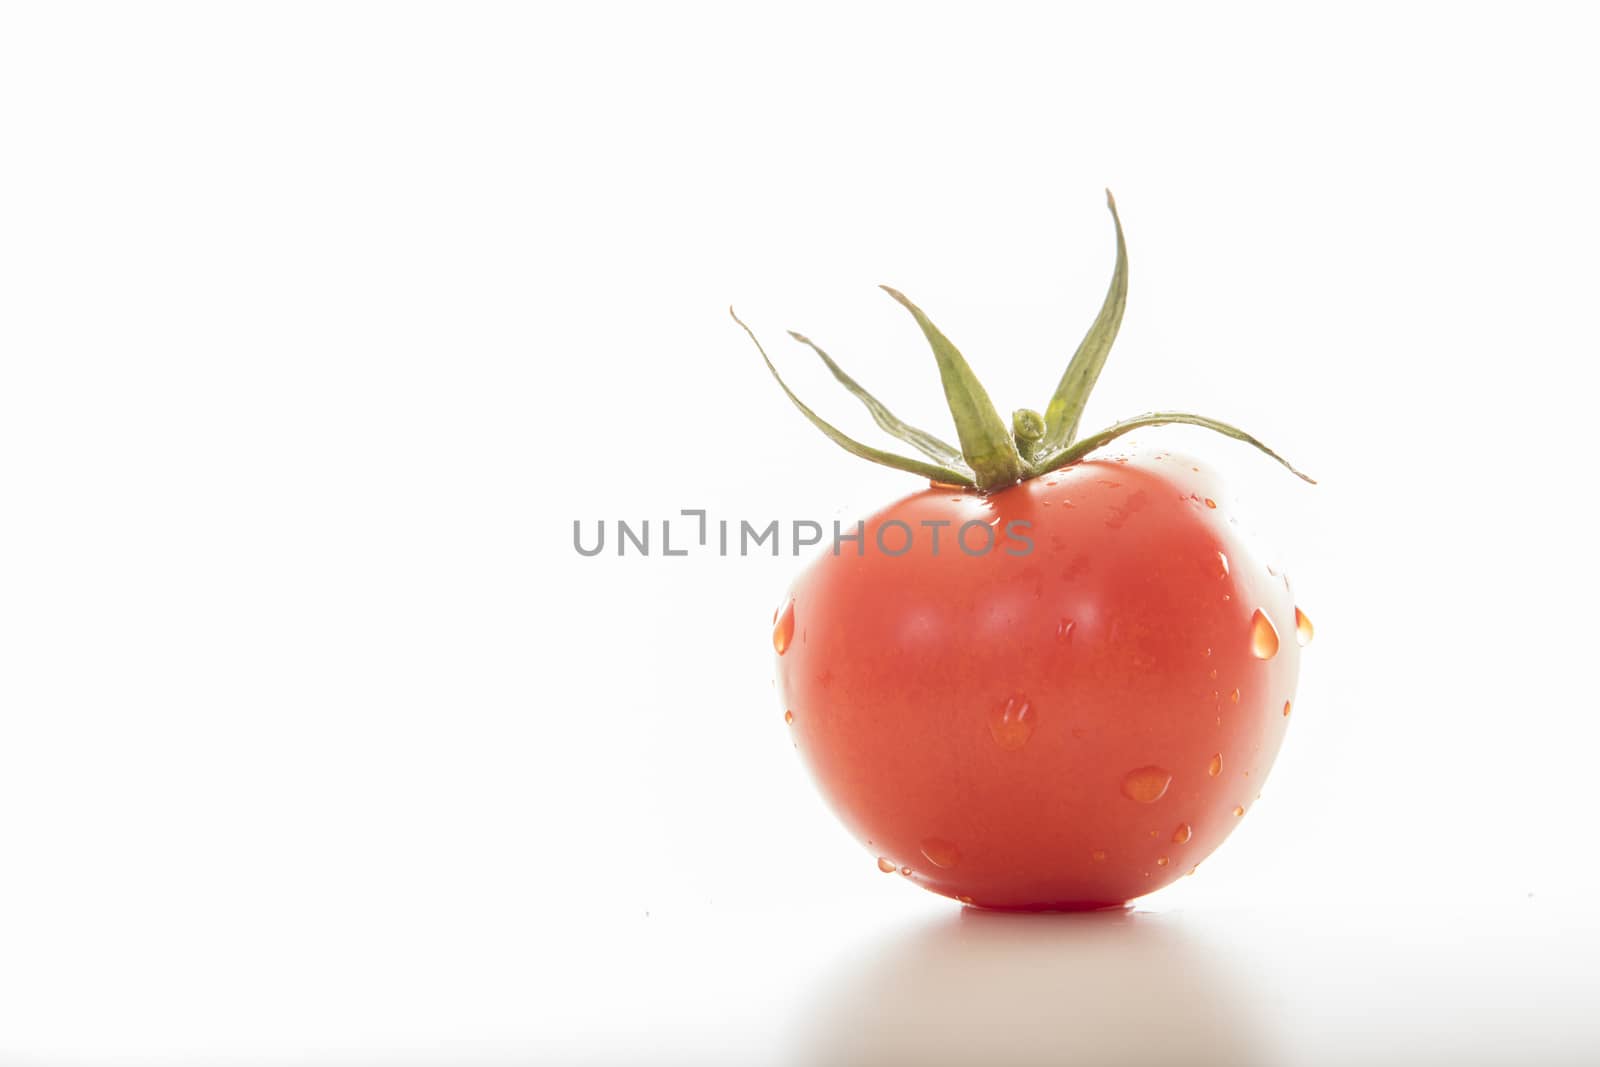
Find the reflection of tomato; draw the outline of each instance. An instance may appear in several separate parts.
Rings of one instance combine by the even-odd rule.
[[[935,892],[993,907],[1088,907],[1122,902],[1158,888],[1189,871],[1230,833],[1257,795],[1285,733],[1299,666],[1295,608],[1286,582],[1250,556],[1218,500],[1221,490],[1195,463],[1160,452],[1083,462],[987,496],[937,486],[907,497],[869,518],[861,555],[851,541],[824,553],[800,576],[775,631],[779,680],[797,746],[837,815],[883,862]],[[999,538],[989,552],[971,556],[951,543],[950,534],[973,519],[1026,533],[1033,547]],[[898,519],[917,534],[903,556],[878,551],[877,529]],[[884,541],[897,552],[907,539],[891,526]],[[943,533],[936,556],[930,534]]]
[[[917,306],[892,288],[886,291],[912,315],[934,352],[960,448],[900,420],[808,338],[794,334],[864,406],[880,428],[927,458],[917,459],[860,443],[824,420],[791,391],[753,332],[745,327],[788,399],[826,436],[857,457],[930,479],[932,487],[895,503],[840,539],[803,574],[773,624],[787,722],[821,789],[845,823],[877,854],[879,867],[971,904],[1016,909],[1085,908],[1122,903],[1188,872],[1225,838],[1253,800],[1283,738],[1309,624],[1291,602],[1287,583],[1250,556],[1217,504],[1220,491],[1199,465],[1161,452],[1107,457],[1106,446],[1134,430],[1174,423],[1200,426],[1253,446],[1294,470],[1265,444],[1228,423],[1184,412],[1151,412],[1079,437],[1080,418],[1118,331],[1128,292],[1127,248],[1117,220],[1117,263],[1103,305],[1042,413],[1020,408],[1008,428],[962,355]]]

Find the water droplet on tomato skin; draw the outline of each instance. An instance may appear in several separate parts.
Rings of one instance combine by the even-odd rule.
[[[1288,717],[1291,712],[1292,702],[1286,700],[1283,707],[1283,716]]]
[[[1107,852],[1103,849],[1094,849],[1091,854],[1091,859],[1095,862],[1104,862],[1107,858]]]
[[[989,730],[994,740],[1003,750],[1012,751],[1020,749],[1027,743],[1035,728],[1035,717],[1026,696],[1015,695],[990,711],[988,719]]]
[[[791,600],[784,608],[773,629],[773,645],[777,654],[782,655],[786,652],[793,639],[795,628],[795,615],[794,604]]]
[[[792,724],[794,720],[794,715],[792,710],[786,710],[784,714],[784,720],[786,724]]]
[[[894,863],[883,857],[877,858],[877,865],[879,870],[884,873],[893,873],[897,867]]]
[[[948,869],[958,865],[960,858],[960,852],[954,844],[941,838],[930,837],[922,840],[920,847],[922,854],[935,866],[944,869]]]
[[[1075,626],[1074,620],[1063,618],[1058,624],[1056,635],[1057,639],[1063,643],[1070,643]]]
[[[1219,550],[1216,555],[1220,568],[1219,578],[1227,578],[1230,572],[1230,566],[1227,556]]]
[[[971,896],[962,895],[957,897],[959,902],[965,905],[972,905],[974,901]]]
[[[1266,614],[1261,609],[1256,609],[1252,617],[1250,638],[1252,654],[1257,658],[1265,660],[1273,658],[1279,650],[1279,639],[1276,629]]]
[[[1172,781],[1172,775],[1164,769],[1152,765],[1131,770],[1124,778],[1121,787],[1123,794],[1136,802],[1148,804],[1157,802],[1165,795]]]
[[[913,873],[911,868],[908,866],[902,866],[900,869],[900,873],[904,876],[909,876]]]
[[[1237,817],[1242,817],[1245,813],[1245,808],[1242,806],[1236,806],[1233,810],[1233,814]]]
[[[1314,626],[1302,610],[1296,607],[1295,611],[1297,643],[1302,647],[1308,645],[1314,637]]]
[[[1158,867],[1166,867],[1169,863],[1169,858],[1164,856],[1157,858],[1156,862]]]
[[[1231,701],[1236,704],[1240,702],[1241,697],[1241,693],[1240,689],[1236,687],[1231,694]]]
[[[1216,502],[1210,498],[1205,498],[1204,502],[1208,509],[1215,509],[1217,506]]]
[[[1213,755],[1208,767],[1208,774],[1212,777],[1216,777],[1221,773],[1223,762],[1220,753]]]
[[[1188,842],[1192,835],[1192,827],[1187,823],[1181,823],[1176,829],[1171,837],[1174,844],[1183,844]]]

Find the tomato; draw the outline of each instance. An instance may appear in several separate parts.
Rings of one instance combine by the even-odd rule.
[[[1252,445],[1311,483],[1264,443],[1226,422],[1185,412],[1149,412],[1080,438],[1080,418],[1119,329],[1127,295],[1128,264],[1121,223],[1108,192],[1117,238],[1117,261],[1102,309],[1075,352],[1044,412],[1017,409],[1008,428],[962,354],[919,308],[897,290],[884,288],[916,320],[935,356],[960,447],[900,420],[810,339],[795,332],[884,431],[927,457],[919,459],[865,445],[825,421],[790,390],[752,330],[736,317],[794,407],[831,440],[857,457],[929,479],[931,487],[892,504],[835,543],[800,576],[773,624],[785,719],[822,793],[846,826],[876,855],[879,868],[966,903],[1001,909],[1085,909],[1121,904],[1191,871],[1240,823],[1273,763],[1292,711],[1301,645],[1311,633],[1283,578],[1252,557],[1223,505],[1219,482],[1198,463],[1159,451],[1112,456],[1107,447],[1135,430],[1175,423],[1199,426]]]
[[[1299,666],[1295,608],[1287,582],[1252,556],[1225,509],[1217,480],[1193,461],[1157,451],[1083,462],[986,496],[937,486],[906,497],[867,519],[861,553],[851,541],[818,557],[796,581],[775,632],[779,683],[795,744],[829,805],[884,868],[945,896],[991,908],[1078,909],[1114,905],[1152,891],[1189,872],[1233,831],[1257,796],[1288,727]],[[953,532],[973,520],[1026,533],[1033,550],[998,538],[988,552],[971,555],[952,543]],[[917,534],[901,556],[879,551],[878,530],[892,552],[908,543],[896,520]]]

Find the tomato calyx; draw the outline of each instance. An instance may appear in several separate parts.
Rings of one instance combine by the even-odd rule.
[[[963,355],[916,305],[892,287],[880,286],[913,316],[934,353],[949,410],[956,425],[959,448],[898,418],[807,336],[790,330],[791,338],[811,349],[823,362],[837,381],[864,405],[883,431],[928,457],[921,460],[878,449],[853,439],[820,417],[790,390],[755,334],[730,307],[729,313],[755,344],[774,379],[798,410],[831,440],[855,456],[941,484],[994,492],[1076,462],[1122,435],[1144,427],[1179,424],[1202,427],[1254,446],[1310,484],[1315,482],[1252,435],[1220,420],[1183,412],[1153,412],[1127,419],[1080,439],[1077,435],[1082,414],[1118,333],[1126,304],[1128,283],[1126,242],[1114,199],[1108,189],[1106,198],[1116,231],[1117,255],[1112,279],[1101,308],[1067,366],[1043,414],[1027,408],[1014,411],[1009,429]]]

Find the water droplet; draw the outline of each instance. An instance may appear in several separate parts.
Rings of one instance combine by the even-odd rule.
[[[1210,498],[1205,498],[1204,502],[1208,509],[1215,509],[1217,506],[1216,502]]]
[[[960,856],[959,851],[954,844],[944,839],[930,837],[922,840],[920,847],[924,856],[937,867],[946,869],[954,867],[959,862]]]
[[[784,721],[788,724],[792,724],[794,717],[792,710],[786,710],[784,714]]]
[[[775,625],[773,632],[773,644],[776,651],[779,655],[784,654],[792,641],[795,628],[795,617],[794,604],[791,600],[785,607]]]
[[[1092,860],[1096,862],[1104,862],[1107,858],[1107,852],[1103,849],[1096,849],[1092,851],[1091,856]]]
[[[1241,697],[1241,693],[1240,689],[1236,687],[1231,694],[1231,701],[1236,704],[1240,702]]]
[[[1169,863],[1168,857],[1157,857],[1156,862],[1159,867],[1166,867]]]
[[[1212,777],[1216,777],[1221,773],[1223,761],[1220,753],[1214,755],[1211,760],[1208,767],[1208,774]]]
[[[1287,718],[1290,714],[1292,705],[1291,701],[1285,701],[1283,708],[1283,715]]]
[[[1056,635],[1057,639],[1064,643],[1070,643],[1075,626],[1074,620],[1063,618],[1058,624]]]
[[[1181,823],[1176,829],[1171,837],[1174,844],[1183,844],[1188,842],[1192,835],[1192,829],[1190,825],[1186,823]]]
[[[1297,606],[1295,612],[1297,642],[1302,647],[1308,645],[1314,637],[1314,627],[1310,620]]]
[[[1252,617],[1251,630],[1251,652],[1259,659],[1270,659],[1275,656],[1279,648],[1279,638],[1276,630],[1268,616],[1261,609],[1256,609]]]
[[[1187,871],[1185,877],[1193,876],[1197,870],[1197,866],[1193,867]]]
[[[994,741],[1003,749],[1010,751],[1018,750],[1027,743],[1035,727],[1035,718],[1027,698],[1015,694],[1002,705],[995,708],[989,714],[988,725]]]
[[[1218,676],[1218,670],[1214,668],[1209,671],[1208,676],[1210,679],[1215,680]]]
[[[1237,817],[1242,817],[1245,813],[1245,808],[1242,806],[1236,806],[1233,810],[1233,814]]]
[[[1219,550],[1216,555],[1220,568],[1219,578],[1227,578],[1230,572],[1230,566],[1227,556]]]
[[[1158,801],[1167,792],[1172,780],[1172,775],[1164,769],[1153,766],[1146,766],[1131,771],[1124,777],[1121,787],[1123,794],[1136,802],[1149,804]]]
[[[973,905],[973,897],[964,895],[962,896],[958,896],[958,901],[966,905]]]
[[[879,870],[884,873],[892,873],[896,868],[894,863],[883,857],[877,858],[877,865]]]
[[[910,876],[912,873],[912,869],[908,866],[902,866],[900,869],[900,873],[904,876]]]

